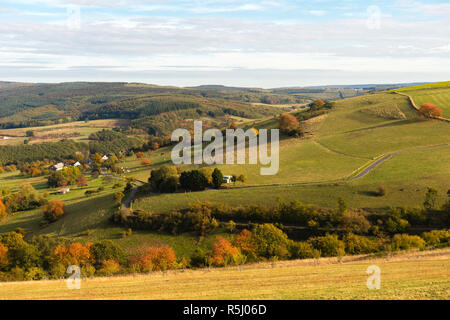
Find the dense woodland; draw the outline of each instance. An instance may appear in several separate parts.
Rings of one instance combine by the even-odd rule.
[[[143,128],[157,115],[184,110],[192,110],[200,112],[206,115],[210,112],[216,116],[227,114],[236,115],[246,118],[255,118],[263,115],[267,115],[268,109],[263,106],[253,107],[250,103],[258,103],[267,105],[276,104],[303,104],[308,103],[320,97],[329,100],[334,100],[362,94],[368,90],[318,88],[312,89],[278,89],[268,90],[256,88],[235,88],[219,86],[205,86],[190,88],[167,87],[139,84],[115,83],[92,83],[79,82],[75,83],[45,84],[6,84],[0,87],[0,128],[4,129],[37,126],[42,126],[79,120],[119,118],[124,119],[144,119],[144,121],[136,122],[136,126]]]

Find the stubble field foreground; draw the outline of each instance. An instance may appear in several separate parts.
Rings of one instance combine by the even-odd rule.
[[[88,279],[82,281],[81,290],[68,290],[63,280],[13,283],[0,283],[0,299],[214,299],[394,299],[448,299],[450,295],[450,248],[437,250],[401,253],[388,257],[379,258],[360,256],[344,257],[340,263],[336,258],[325,258],[318,260],[301,260],[271,263],[263,263],[231,268],[204,270],[171,271],[165,274],[159,273],[143,275]],[[369,265],[378,265],[381,270],[381,288],[377,290],[369,290],[366,285],[367,277],[366,271]]]

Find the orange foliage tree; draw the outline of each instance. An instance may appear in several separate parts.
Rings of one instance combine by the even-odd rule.
[[[78,187],[82,187],[87,186],[87,182],[86,177],[82,174],[78,176],[77,181],[77,185]]]
[[[45,205],[43,209],[44,213],[44,217],[47,221],[52,222],[58,220],[65,212],[65,203],[59,200],[52,200],[46,205]]]
[[[296,117],[290,114],[286,113],[280,115],[279,124],[280,129],[283,131],[289,131],[294,130],[299,127],[299,123]]]
[[[149,165],[151,164],[151,160],[147,158],[143,159],[142,158],[141,165]]]
[[[143,250],[143,253],[131,259],[131,264],[137,266],[140,270],[145,271],[157,271],[170,269],[174,267],[176,262],[176,257],[175,253],[171,247],[166,246],[164,247],[149,247]]]
[[[214,266],[221,266],[234,265],[239,264],[243,262],[242,257],[243,257],[238,249],[232,245],[230,241],[222,237],[218,236],[212,246],[212,252],[211,261]]]
[[[144,157],[146,155],[142,152],[137,152],[136,155],[137,158],[140,159]]]
[[[442,117],[442,110],[438,107],[430,103],[426,103],[422,105],[419,110],[419,115],[430,118],[438,117]]]
[[[234,245],[240,249],[243,254],[247,256],[250,260],[256,260],[257,245],[256,244],[253,240],[252,235],[252,233],[246,229],[244,229],[236,236],[234,241]]]
[[[72,265],[82,266],[91,262],[92,256],[90,250],[92,243],[88,243],[84,245],[78,242],[74,242],[76,243],[72,243],[67,247],[63,244],[59,244],[55,249],[54,254],[55,258],[55,262],[64,264],[65,266]]]
[[[312,103],[312,104],[311,108],[314,109],[319,109],[325,105],[325,103],[322,99],[318,99],[316,100]]]
[[[2,203],[2,199],[0,199],[0,221],[4,220],[6,218],[7,214],[6,208],[3,202]]]
[[[7,258],[8,248],[6,246],[1,243],[0,244],[0,269],[8,264],[8,256]]]

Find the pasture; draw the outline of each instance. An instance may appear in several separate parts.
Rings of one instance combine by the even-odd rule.
[[[325,116],[317,118],[311,126],[312,134],[302,139],[281,139],[280,144],[280,170],[276,176],[260,176],[259,171],[260,165],[217,165],[225,175],[247,175],[247,182],[228,185],[226,190],[209,190],[201,192],[150,195],[136,201],[134,207],[155,212],[165,212],[178,208],[183,208],[196,201],[207,201],[222,202],[231,205],[262,204],[274,204],[278,197],[288,201],[298,200],[305,203],[335,208],[338,199],[342,196],[352,208],[376,208],[381,209],[391,206],[422,206],[424,194],[429,186],[439,189],[441,204],[445,201],[447,191],[450,187],[450,125],[444,122],[420,120],[406,97],[389,93],[380,93],[338,101],[334,110]],[[387,159],[365,176],[350,182],[345,182],[357,169],[368,165],[375,159],[387,154],[399,151],[406,151]],[[152,168],[162,164],[170,164],[170,148],[165,148],[151,154]],[[146,181],[151,171],[147,168],[134,171],[129,174]],[[388,191],[384,197],[376,197],[369,195],[380,186],[384,186]],[[276,125],[276,120],[263,120],[257,127],[272,127]],[[387,110],[403,113],[405,118],[392,118]],[[367,112],[374,109],[378,112]]]
[[[403,93],[411,96],[415,103],[419,107],[425,103],[431,103],[439,107],[443,110],[443,117],[450,118],[450,81],[442,82],[409,87],[394,90],[394,91]]]

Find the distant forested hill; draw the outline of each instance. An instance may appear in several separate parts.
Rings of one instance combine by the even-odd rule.
[[[132,127],[146,130],[151,134],[162,135],[175,125],[180,126],[185,119],[205,118],[213,121],[221,121],[232,116],[253,119],[276,114],[283,110],[270,106],[281,105],[305,104],[319,98],[326,100],[335,100],[364,94],[369,89],[359,88],[291,88],[269,89],[229,87],[214,85],[185,88],[134,83],[101,83],[79,82],[52,84],[0,82],[0,128],[5,129],[48,125],[79,120],[85,120],[119,118],[131,120]]]
[[[118,118],[134,120],[140,119],[133,124],[138,125],[150,123],[155,120],[161,120],[154,117],[173,112],[186,111],[178,116],[185,116],[204,115],[213,118],[228,112],[249,118],[256,118],[272,114],[277,110],[268,108],[252,108],[249,102],[269,103],[303,103],[311,101],[306,98],[295,97],[287,94],[275,94],[261,89],[250,92],[245,89],[231,93],[218,90],[206,90],[190,88],[167,87],[142,84],[114,83],[88,83],[84,82],[52,84],[29,84],[0,82],[0,128],[4,129],[22,127],[41,126],[78,120]],[[161,131],[161,128],[154,128],[150,131]]]

